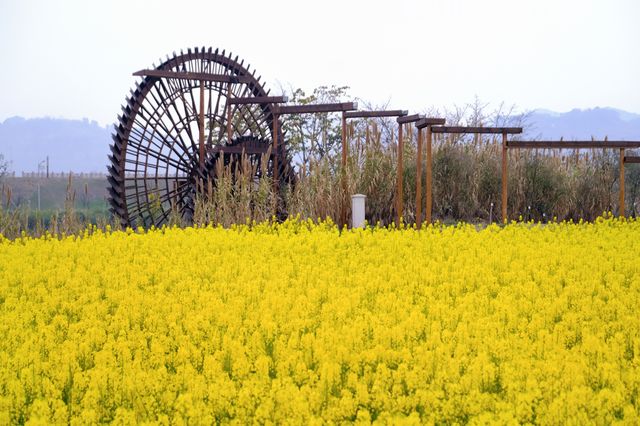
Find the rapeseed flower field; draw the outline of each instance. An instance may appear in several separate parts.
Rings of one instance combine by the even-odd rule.
[[[293,220],[280,224],[117,232],[88,230],[83,237],[0,239],[0,423],[56,423],[89,424],[102,422],[179,424],[246,423],[281,423],[308,424],[354,422],[405,423],[494,423],[597,424],[640,423],[640,221],[604,217],[593,223],[510,224],[479,229],[473,225],[432,226],[423,230],[375,228],[339,232],[331,222],[315,223]]]

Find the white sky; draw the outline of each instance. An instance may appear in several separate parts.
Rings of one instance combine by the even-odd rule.
[[[0,0],[0,121],[15,115],[89,118],[103,124],[113,123],[135,79],[130,73],[149,66],[173,51],[196,46],[218,47],[230,50],[257,69],[274,93],[279,83],[309,89],[323,84],[349,85],[352,95],[380,104],[390,99],[390,107],[415,111],[471,102],[476,94],[483,102],[515,104],[521,109],[545,108],[558,111],[607,105],[640,114],[640,0],[565,0],[333,1],[198,1],[78,0],[68,1]]]

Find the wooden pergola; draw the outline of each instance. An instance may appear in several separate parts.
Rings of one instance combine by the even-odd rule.
[[[403,157],[404,147],[403,126],[404,124],[413,123],[425,118],[423,114],[415,114],[404,116],[397,118],[398,128],[397,167],[396,192],[395,201],[396,199],[396,220],[398,227],[401,224],[403,216],[403,206],[404,202],[403,197],[403,176],[404,172]]]
[[[426,129],[426,161],[427,165],[426,170],[426,222],[431,224],[432,203],[432,126],[443,125],[447,122],[444,118],[424,118],[416,122],[416,126],[418,130],[416,168],[416,224],[419,229],[422,223],[422,155],[423,129]]]
[[[619,188],[619,217],[625,217],[625,172],[624,163],[640,163],[640,157],[636,156],[625,157],[625,150],[628,149],[640,148],[640,141],[610,141],[606,140],[600,141],[593,140],[589,141],[508,141],[505,148],[516,149],[619,149],[619,177],[620,181]],[[503,203],[507,200],[504,198]]]
[[[346,134],[346,118],[373,118],[396,117],[399,123],[401,119],[406,119],[413,116],[408,116],[408,111],[404,110],[379,110],[375,111],[352,111],[343,113],[342,138],[342,143],[343,147],[347,147]],[[346,213],[347,209],[346,198],[343,202],[341,213],[341,226],[346,222]],[[401,167],[402,157],[402,147],[399,143],[398,150],[398,171]],[[396,201],[399,193],[401,197],[401,191],[402,187],[401,182],[401,173],[399,170],[398,175],[399,189],[396,195]],[[343,151],[343,170],[346,170],[347,157],[344,148]],[[400,139],[402,139],[402,124],[399,124]],[[346,195],[346,180],[343,180],[343,190]]]
[[[521,134],[523,129],[520,127],[481,127],[445,126],[436,126],[431,129],[432,133],[447,134],[502,134],[502,158],[501,162],[502,166],[501,180],[502,184],[502,219],[505,223],[507,219],[507,134]],[[428,199],[429,206],[427,210],[428,224],[430,221],[431,216],[430,195],[431,188],[427,187]],[[430,160],[427,164],[428,174],[430,174],[430,170],[432,166]]]

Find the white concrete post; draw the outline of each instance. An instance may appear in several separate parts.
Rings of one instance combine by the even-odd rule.
[[[366,196],[362,194],[356,194],[352,196],[352,228],[365,227],[365,204]]]

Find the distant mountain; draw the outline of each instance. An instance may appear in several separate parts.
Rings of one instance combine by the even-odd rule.
[[[561,138],[565,140],[590,140],[592,136],[597,139],[603,139],[607,136],[609,140],[640,140],[640,115],[612,108],[595,108],[583,110],[576,109],[563,113],[559,113],[540,109],[533,112],[527,121],[531,125],[526,138],[537,137],[554,140]]]
[[[21,117],[12,117],[0,123],[0,152],[9,163],[9,170],[16,172],[17,177],[23,171],[38,171],[38,165],[49,157],[50,171],[55,172],[106,172],[111,134],[111,127],[101,127],[96,121],[47,118],[26,119]]]

